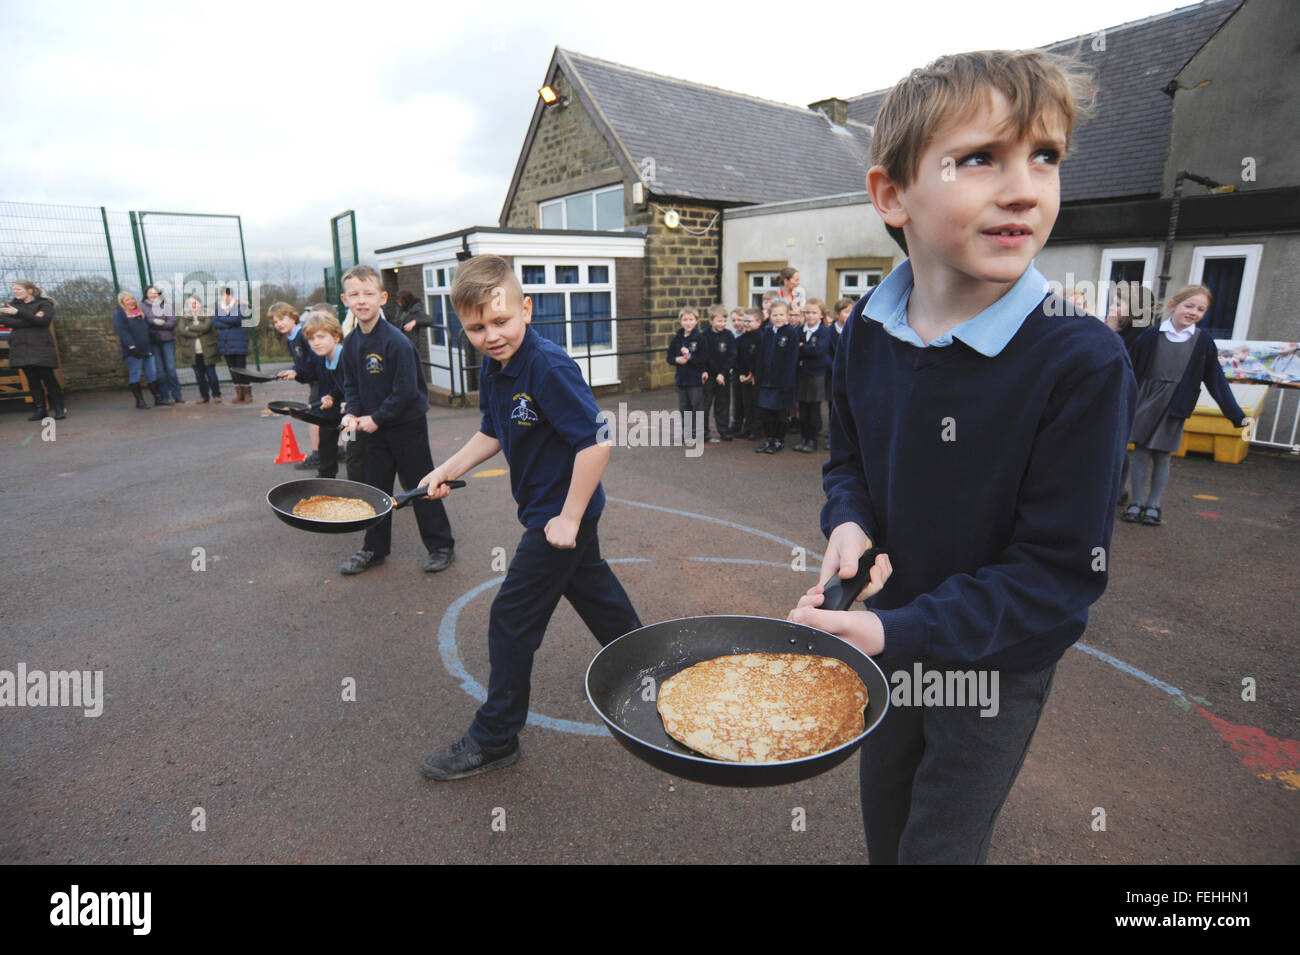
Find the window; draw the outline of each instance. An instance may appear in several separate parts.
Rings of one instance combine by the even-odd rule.
[[[1213,298],[1210,309],[1200,324],[1213,338],[1236,339],[1241,340],[1248,339],[1253,297],[1262,251],[1262,245],[1200,247],[1194,249],[1190,283],[1204,285],[1211,290]],[[1173,294],[1178,288],[1171,286],[1166,292]]]
[[[450,289],[456,270],[453,266],[448,268],[438,268],[428,267],[424,268],[426,310],[433,322],[430,332],[432,345],[436,347],[446,347],[449,339],[454,345],[458,338],[461,326],[450,299]]]
[[[838,293],[837,298],[847,298],[855,302],[870,289],[880,284],[883,277],[883,271],[878,269],[839,270]],[[830,302],[827,309],[833,308],[835,302]]]
[[[587,348],[606,350],[614,347],[612,312],[614,287],[610,280],[611,267],[609,263],[547,262],[547,263],[518,263],[520,279],[533,303],[532,326],[547,339],[571,350],[586,352]]]
[[[779,272],[751,272],[747,274],[748,307],[761,308],[763,295],[768,291],[776,291],[780,286]]]
[[[1103,249],[1101,268],[1093,312],[1101,318],[1108,314],[1111,302],[1111,290],[1116,284],[1127,283],[1142,285],[1149,289],[1153,288],[1156,277],[1158,250],[1154,247],[1140,248]]]
[[[623,185],[618,185],[575,194],[539,203],[539,215],[541,227],[545,229],[622,231],[624,227]]]

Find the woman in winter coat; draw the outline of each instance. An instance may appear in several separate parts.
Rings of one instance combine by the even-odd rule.
[[[199,404],[208,403],[210,399],[216,403],[221,403],[222,399],[216,366],[218,355],[217,332],[212,327],[212,316],[203,314],[202,302],[194,295],[187,300],[183,313],[178,319],[175,331],[179,362],[192,365],[200,395]]]
[[[177,404],[184,403],[180,384],[176,369],[175,330],[177,320],[173,309],[156,286],[150,286],[146,289],[143,310],[150,326],[152,349],[160,385],[165,394],[170,389],[172,401]]]
[[[62,392],[55,373],[59,363],[51,328],[56,304],[30,281],[19,280],[12,285],[12,300],[0,309],[0,322],[11,327],[9,367],[21,370],[26,377],[35,407],[28,420],[37,421],[45,417],[47,406],[57,421],[66,417]]]
[[[245,368],[249,348],[247,335],[243,322],[248,315],[248,307],[237,298],[230,287],[226,287],[217,301],[213,318],[213,325],[217,330],[218,348],[229,369],[241,370]],[[252,386],[235,384],[236,395],[233,404],[252,404]]]
[[[119,338],[122,356],[126,364],[131,390],[136,400],[136,409],[146,409],[150,407],[142,396],[141,377],[147,382],[153,394],[156,405],[171,405],[157,384],[149,326],[135,296],[123,290],[118,297],[119,305],[113,316],[114,329]]]

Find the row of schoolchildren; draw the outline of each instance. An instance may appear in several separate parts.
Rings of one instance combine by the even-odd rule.
[[[755,452],[773,454],[783,450],[786,431],[797,430],[801,441],[792,449],[804,453],[816,452],[822,429],[821,403],[829,400],[831,364],[853,301],[845,298],[836,302],[833,320],[821,299],[809,298],[801,304],[788,302],[769,291],[762,300],[762,308],[732,309],[728,328],[728,310],[719,303],[708,308],[709,327],[699,330],[699,314],[690,306],[679,311],[680,328],[667,349],[667,362],[675,367],[684,438],[692,439],[697,412],[703,412],[705,438],[710,444],[742,437],[763,442]],[[718,432],[710,431],[710,411]]]

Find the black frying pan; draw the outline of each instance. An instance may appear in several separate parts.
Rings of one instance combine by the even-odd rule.
[[[268,402],[267,409],[275,413],[287,415],[293,418],[307,423],[325,427],[338,427],[342,418],[326,418],[316,413],[321,409],[317,404],[310,405],[302,402],[278,400]]]
[[[267,499],[278,519],[295,528],[320,533],[349,533],[364,530],[379,522],[393,510],[428,494],[426,485],[392,496],[367,484],[338,479],[313,478],[293,481],[278,485],[268,492]],[[293,514],[293,507],[302,500],[315,495],[359,498],[370,504],[376,512],[376,516],[352,521],[327,521],[304,518]],[[452,488],[463,488],[466,484],[461,479],[445,482]]]
[[[589,700],[617,740],[634,755],[674,777],[717,785],[752,787],[784,784],[810,778],[838,765],[851,756],[882,719],[889,706],[889,684],[875,661],[839,638],[815,628],[782,620],[749,616],[706,616],[659,622],[624,635],[602,648],[588,667],[586,683]],[[766,763],[725,762],[695,753],[666,734],[654,700],[644,700],[647,676],[657,690],[667,678],[696,663],[721,656],[753,652],[816,654],[836,658],[851,666],[863,681],[868,694],[863,733],[834,750],[801,759]],[[866,584],[878,550],[872,549],[862,556],[858,575],[847,581],[832,580],[826,587],[822,609],[847,610]]]
[[[238,385],[246,385],[252,383],[266,383],[284,380],[289,380],[279,378],[277,373],[267,373],[237,368],[229,368],[232,381]]]

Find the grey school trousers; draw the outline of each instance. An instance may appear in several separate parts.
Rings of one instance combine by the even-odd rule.
[[[980,706],[892,706],[879,727],[866,738],[861,750],[859,789],[870,864],[984,864],[996,819],[1021,767],[1051,687],[1056,664],[1034,674],[999,673],[997,716],[980,717]],[[887,678],[896,669],[911,670],[911,662],[883,666]]]

